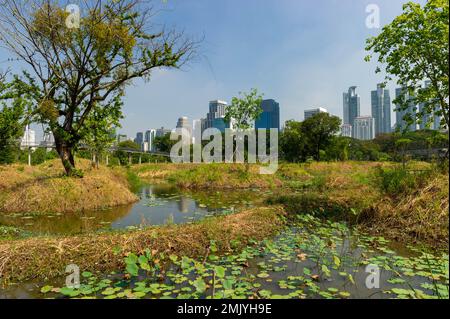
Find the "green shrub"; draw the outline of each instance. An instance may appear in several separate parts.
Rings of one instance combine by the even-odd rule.
[[[420,187],[430,178],[433,173],[431,170],[427,171],[409,171],[405,169],[401,168],[386,168],[378,167],[376,172],[377,182],[378,185],[382,191],[389,195],[400,195],[409,193]]]

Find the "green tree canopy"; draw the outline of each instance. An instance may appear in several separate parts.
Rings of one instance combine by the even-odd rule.
[[[158,26],[152,19],[153,15],[147,0],[81,1],[77,3],[80,8],[81,17],[78,26],[74,27],[66,22],[70,17],[60,1],[46,0],[3,0],[0,9],[0,43],[28,65],[30,73],[24,73],[22,81],[29,86],[29,92],[33,94],[34,119],[45,124],[53,133],[57,150],[68,175],[73,174],[75,165],[72,152],[84,137],[86,125],[93,110],[107,107],[117,98],[123,96],[125,88],[134,79],[141,78],[148,80],[156,68],[177,68],[190,60],[194,53],[196,44],[179,33]]]
[[[393,22],[383,27],[382,31],[378,36],[368,39],[366,50],[373,52],[366,57],[367,61],[372,60],[372,53],[378,55],[378,62],[385,67],[386,75],[385,82],[396,79],[400,87],[404,88],[401,95],[394,101],[398,110],[406,110],[412,101],[415,104],[422,104],[422,110],[416,114],[419,122],[424,120],[426,116],[433,114],[442,117],[441,126],[449,127],[449,11],[449,0],[429,0],[423,7],[417,3],[409,2],[403,6],[403,13],[394,19]],[[406,116],[405,120],[411,123],[416,119]],[[376,73],[381,72],[381,68],[377,67]],[[425,86],[423,81],[428,81],[429,85]],[[406,94],[410,98],[405,98]]]
[[[283,159],[292,162],[301,162],[305,160],[305,144],[301,127],[302,123],[292,120],[290,120],[285,123],[285,126],[281,134],[280,139],[280,145],[281,155]]]
[[[25,87],[23,86],[17,85],[17,78],[10,82],[6,82],[6,77],[2,77],[0,80],[0,163],[10,163],[14,161],[14,151],[17,147],[19,143],[18,141],[23,133],[27,118],[26,116],[30,106],[30,96]]]
[[[341,122],[340,118],[330,115],[327,113],[318,113],[302,122],[301,129],[302,135],[305,141],[305,146],[308,151],[315,159],[320,161],[321,158],[320,151],[325,149],[331,142],[334,135],[338,133],[340,128]]]
[[[227,107],[226,111],[225,120],[227,123],[233,122],[235,128],[239,130],[245,130],[251,128],[255,120],[261,115],[262,111],[261,102],[262,104],[262,95],[258,93],[257,89],[253,89],[248,93],[240,93],[240,97],[233,97],[232,100],[231,105]]]

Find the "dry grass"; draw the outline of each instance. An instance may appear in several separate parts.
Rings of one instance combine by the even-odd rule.
[[[394,239],[412,244],[417,242],[424,243],[435,248],[444,248],[448,249],[449,241],[449,175],[438,175],[431,180],[423,187],[398,199],[385,197],[372,206],[367,212],[367,219],[363,225],[368,228],[374,233],[381,234]]]
[[[203,188],[214,189],[241,188],[264,188],[277,187],[282,185],[281,179],[276,175],[263,175],[259,174],[260,165],[251,165],[247,168],[244,164],[148,164],[134,167],[134,170],[141,179],[149,182],[168,181],[176,185],[181,188],[190,189],[199,189]]]
[[[96,234],[74,237],[48,238],[36,238],[0,243],[0,277],[4,283],[13,280],[24,280],[36,278],[49,278],[64,274],[65,266],[73,263],[78,265],[82,271],[110,271],[122,269],[124,256],[129,252],[139,253],[147,249],[179,255],[184,255],[197,258],[205,255],[211,240],[215,240],[220,253],[231,251],[230,243],[234,240],[239,240],[241,246],[248,244],[250,239],[261,240],[277,231],[282,224],[282,220],[278,217],[283,211],[278,207],[257,208],[227,216],[210,218],[195,224],[175,225],[149,228],[144,230],[125,233]],[[120,248],[121,253],[117,254],[113,252],[115,247]]]
[[[81,168],[84,173],[84,178],[71,178],[62,175],[63,169],[59,160],[54,160],[34,167],[20,165],[2,166],[0,170],[0,211],[9,213],[16,212],[69,212],[99,209],[132,203],[137,200],[136,196],[131,192],[124,172],[117,169],[113,170],[103,167],[92,169],[88,160],[77,160],[77,168]]]

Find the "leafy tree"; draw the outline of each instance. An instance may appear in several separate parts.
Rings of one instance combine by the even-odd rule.
[[[292,120],[285,122],[285,127],[281,134],[280,139],[280,150],[282,158],[290,162],[301,162],[305,160],[305,145],[302,131],[301,127],[302,123]]]
[[[402,161],[403,168],[405,168],[406,162],[406,149],[409,144],[411,144],[412,141],[410,139],[404,138],[400,138],[402,139],[398,139],[395,143],[397,148],[401,151]]]
[[[261,102],[262,104],[262,95],[258,94],[257,89],[251,89],[250,93],[240,93],[241,97],[233,97],[231,104],[226,110],[225,121],[229,123],[233,123],[233,126],[238,130],[246,130],[252,127],[255,120],[261,115],[262,111]]]
[[[0,9],[0,42],[28,65],[31,73],[23,73],[22,82],[29,86],[29,92],[33,94],[34,106],[34,120],[44,123],[53,132],[57,151],[68,175],[73,175],[75,166],[73,155],[74,150],[83,139],[89,117],[94,110],[105,108],[123,95],[126,87],[134,79],[142,78],[148,81],[153,70],[159,68],[177,68],[190,60],[194,53],[196,44],[182,35],[162,28],[158,29],[151,19],[153,13],[148,9],[147,0],[82,1],[78,2],[82,16],[78,27],[72,28],[72,24],[66,24],[69,15],[59,1],[47,0],[3,0]]]
[[[163,136],[159,136],[155,138],[154,142],[156,150],[163,153],[170,153],[171,148],[177,143],[177,141],[171,140],[170,137],[171,133],[168,133]]]
[[[26,113],[30,105],[30,96],[24,87],[17,84],[16,78],[10,83],[5,83],[5,78],[2,77],[0,84],[0,163],[12,163],[15,157],[15,153],[18,148],[18,141],[23,133],[26,119]]]
[[[422,102],[423,110],[415,115],[420,123],[426,115],[434,114],[443,117],[443,123],[449,128],[449,5],[448,0],[430,0],[422,7],[417,3],[409,2],[403,6],[403,14],[395,18],[391,24],[385,26],[380,34],[367,40],[366,50],[378,55],[378,63],[385,65],[386,77],[386,82],[396,78],[399,85],[404,88],[403,92],[395,101],[398,110],[406,110],[410,103],[418,104]],[[423,80],[428,80],[430,85],[423,87],[422,85]],[[404,119],[412,124],[415,119],[408,117]],[[366,57],[367,62],[372,59],[372,54]],[[377,67],[376,73],[381,72],[381,67]],[[405,98],[406,93],[410,99]]]
[[[349,151],[350,145],[352,141],[352,138],[339,136],[333,136],[328,146],[325,150],[325,159],[328,160],[332,160],[347,161],[349,158]]]
[[[114,152],[114,157],[118,158],[121,165],[128,165],[129,161],[129,155],[127,151],[126,150],[132,150],[138,151],[140,150],[140,146],[136,143],[134,141],[128,140],[126,141],[120,142],[118,145],[118,150]],[[133,157],[132,153],[131,156]]]
[[[31,156],[31,164],[34,165],[38,165],[45,162],[46,161],[58,158],[58,153],[54,150],[47,151],[47,149],[43,148],[36,148],[38,149],[34,150]],[[19,151],[19,156],[18,161],[22,163],[28,163],[28,151]]]
[[[244,135],[239,133],[244,133],[244,131],[249,130],[253,125],[255,120],[261,115],[262,111],[261,102],[262,104],[262,95],[258,93],[257,89],[251,89],[250,93],[244,93],[240,92],[239,97],[233,97],[230,106],[227,107],[225,117],[225,121],[232,124],[233,128],[237,131],[239,135],[234,136],[234,141],[237,145],[237,141],[245,143]],[[233,153],[238,157],[239,148],[234,146],[233,149],[234,149]],[[247,160],[246,170],[249,171],[249,164]],[[243,158],[246,158],[245,146],[244,151]]]
[[[319,161],[321,160],[320,151],[325,149],[331,142],[333,138],[333,136],[339,132],[341,121],[338,117],[330,115],[327,113],[318,113],[302,122],[301,129],[302,135],[304,136],[308,153],[312,155],[315,159]]]
[[[89,115],[84,126],[82,135],[84,136],[82,142],[87,145],[93,157],[93,164],[98,167],[100,156],[104,154],[113,144],[115,140],[115,129],[121,126],[119,121],[123,118],[121,110],[122,104],[120,97],[116,97],[115,102],[103,107],[94,107],[92,111]]]

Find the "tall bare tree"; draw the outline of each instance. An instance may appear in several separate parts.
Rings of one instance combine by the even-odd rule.
[[[139,78],[149,79],[153,70],[159,68],[178,68],[187,62],[194,56],[197,42],[190,40],[181,33],[157,27],[152,23],[155,11],[147,0],[80,0],[78,7],[68,6],[57,0],[0,0],[0,44],[7,48],[28,65],[27,71],[21,76],[21,81],[29,86],[29,91],[33,93],[35,104],[33,115],[35,119],[47,125],[54,134],[57,151],[68,175],[76,174],[73,152],[83,137],[84,127],[93,109],[98,108],[116,107],[121,104],[112,102],[123,96],[125,87],[134,79]]]

